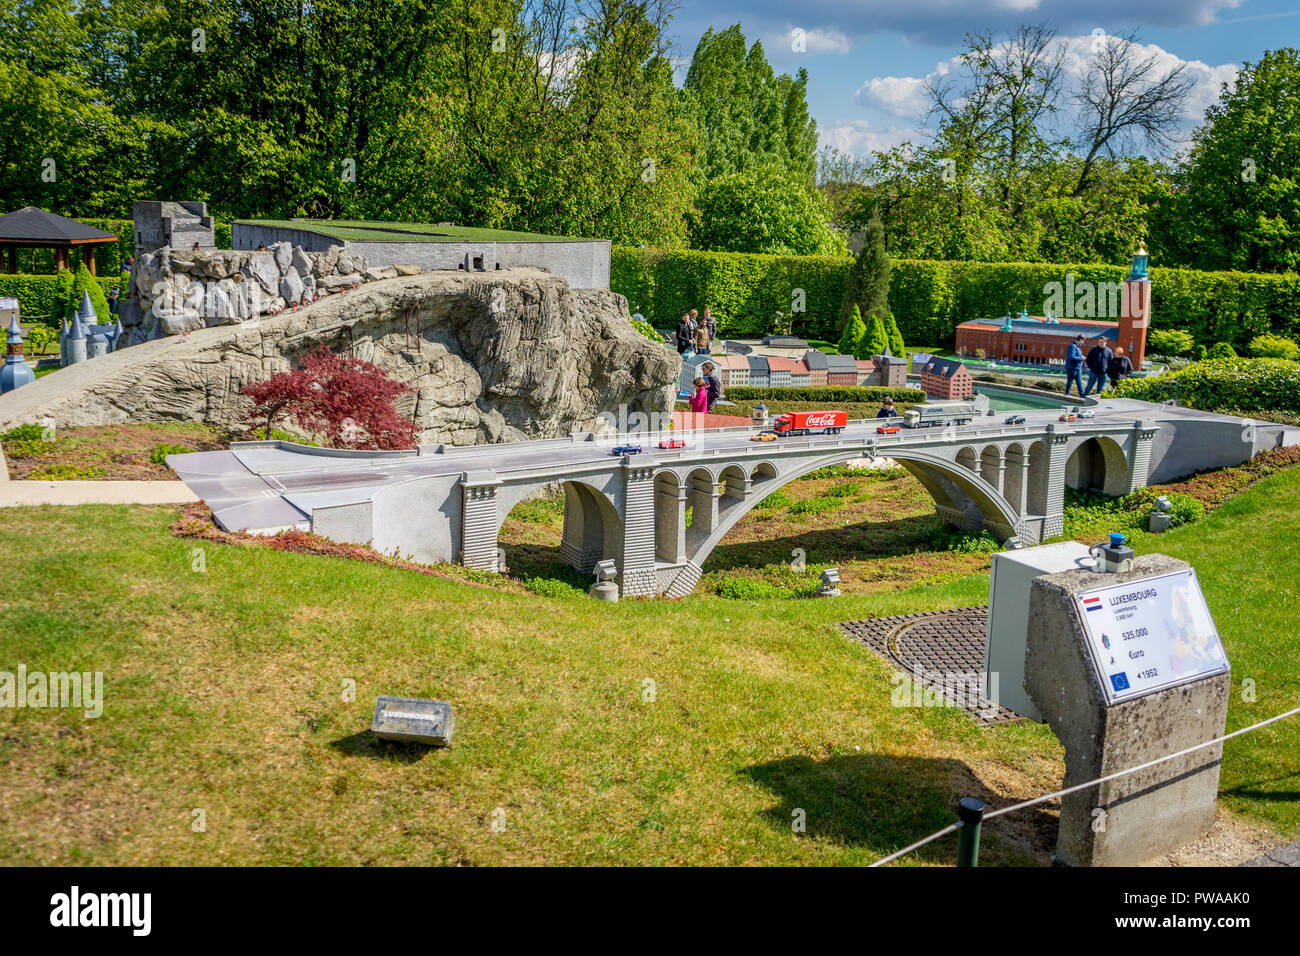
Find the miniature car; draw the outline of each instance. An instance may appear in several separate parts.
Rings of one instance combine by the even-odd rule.
[[[1079,417],[1085,419],[1090,419],[1095,418],[1095,410],[1091,409],[1084,409],[1079,413]]]
[[[679,439],[669,439],[658,442],[658,447],[661,449],[666,449],[683,448],[687,446],[685,440]]]
[[[629,455],[633,455],[642,453],[642,446],[634,445],[621,445],[615,447],[610,454],[616,456]]]
[[[1023,415],[1017,414],[1013,414],[1006,417],[1003,424],[1010,425],[1022,425],[1026,423],[1026,417]]]
[[[778,436],[774,431],[767,430],[758,433],[751,437],[751,441],[758,442],[771,442],[776,440]]]
[[[876,432],[879,434],[892,434],[901,432],[902,426],[897,424],[891,424],[889,425],[881,425],[877,427]]]
[[[1064,422],[1072,422],[1076,421],[1077,417],[1074,413],[1064,413],[1059,417],[1059,421]]]

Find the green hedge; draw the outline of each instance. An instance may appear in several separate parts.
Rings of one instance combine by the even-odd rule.
[[[896,401],[913,403],[924,402],[926,397],[924,392],[918,389],[865,386],[768,387],[744,386],[730,386],[725,389],[727,399],[737,401],[763,400],[769,401],[816,402],[828,403],[843,402],[857,403],[866,402],[880,402],[888,396]]]
[[[794,314],[790,330],[796,335],[833,341],[839,339],[839,310],[850,259],[658,250],[614,247],[611,264],[611,287],[658,327],[672,328],[685,310],[711,306],[722,335],[750,338],[778,330],[777,311],[790,318],[794,290],[803,289],[805,311]],[[1021,311],[1042,314],[1047,283],[1064,281],[1073,272],[1076,282],[1122,282],[1128,265],[893,260],[889,304],[908,343],[952,342],[956,325],[970,319]],[[1222,340],[1244,347],[1254,336],[1269,331],[1295,338],[1300,334],[1300,276],[1295,273],[1263,274],[1152,268],[1153,327],[1185,329],[1206,346]]]
[[[1261,358],[1229,358],[1194,363],[1183,370],[1149,378],[1132,378],[1124,380],[1112,394],[1155,402],[1175,399],[1185,406],[1205,410],[1231,409],[1300,413],[1300,362]]]
[[[13,297],[18,299],[23,322],[34,322],[45,316],[53,316],[60,298],[58,276],[53,274],[46,275],[0,274],[0,297]],[[97,277],[106,297],[109,290],[118,285],[118,276]],[[47,324],[54,326],[58,324],[58,319],[51,318]],[[105,321],[105,316],[100,316],[101,321]]]

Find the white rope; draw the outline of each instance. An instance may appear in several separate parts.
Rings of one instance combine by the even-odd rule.
[[[1037,805],[1138,771],[1143,770],[1231,739],[1300,713],[1300,706],[1233,732],[1136,766],[1042,796],[985,813],[982,820],[986,820],[1015,811]],[[940,837],[956,831],[964,824],[959,821],[909,846],[872,863],[869,867],[878,867],[902,856]]]

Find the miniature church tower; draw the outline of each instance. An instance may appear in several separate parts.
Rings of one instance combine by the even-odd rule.
[[[7,330],[5,363],[0,369],[0,395],[35,381],[34,371],[26,362],[23,355],[22,336],[16,311]]]
[[[1121,315],[1118,327],[1118,345],[1124,348],[1135,370],[1141,369],[1144,356],[1146,337],[1149,326],[1151,299],[1151,284],[1148,272],[1148,254],[1143,246],[1134,255],[1130,274],[1125,281]]]

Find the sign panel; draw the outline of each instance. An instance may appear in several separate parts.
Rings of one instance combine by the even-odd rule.
[[[1075,601],[1099,680],[1108,702],[1112,704],[1228,670],[1228,661],[1194,571],[1190,569],[1077,593]]]
[[[452,734],[454,719],[450,704],[444,701],[380,696],[377,700],[371,731],[384,740],[418,742],[437,746],[448,746]]]

